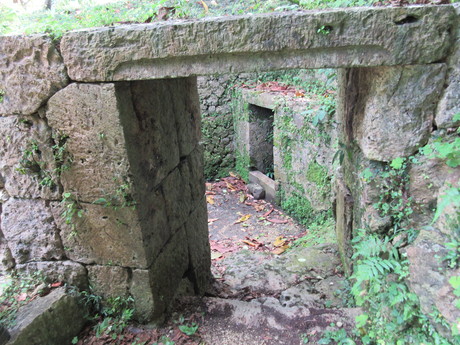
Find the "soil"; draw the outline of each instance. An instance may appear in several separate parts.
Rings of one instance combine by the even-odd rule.
[[[115,339],[109,336],[96,337],[91,325],[80,334],[78,344],[158,344],[256,345],[283,345],[316,344],[327,330],[352,329],[354,317],[361,312],[357,309],[347,308],[341,290],[345,283],[335,243],[308,247],[294,246],[295,240],[307,234],[310,230],[298,224],[277,207],[263,200],[256,200],[248,193],[245,183],[236,176],[231,176],[206,185],[206,194],[208,205],[208,219],[214,281],[205,298],[189,296],[179,297],[173,305],[166,323],[160,327],[149,325],[131,325],[124,330],[123,334]]]

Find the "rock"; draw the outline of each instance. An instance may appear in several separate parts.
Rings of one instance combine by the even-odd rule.
[[[120,185],[126,185],[124,193],[132,194],[128,178],[129,172],[128,156],[124,133],[123,116],[134,118],[129,91],[127,84],[79,84],[73,83],[57,93],[49,100],[46,115],[49,125],[55,130],[68,137],[66,144],[66,149],[74,159],[70,168],[62,173],[61,179],[65,191],[78,192],[79,200],[85,202],[93,202],[101,198],[111,199],[116,196]]]
[[[4,326],[0,326],[0,345],[5,345],[8,341],[10,339],[10,335],[8,331]]]
[[[367,159],[388,162],[399,157],[406,157],[416,152],[418,148],[426,144],[430,135],[435,111],[435,107],[441,92],[446,72],[446,64],[431,64],[400,67],[379,67],[356,70],[355,82],[359,84],[364,93],[361,93],[362,101],[354,100],[356,107],[361,107],[353,119],[353,138],[358,144]],[[416,94],[412,91],[416,89]]]
[[[59,232],[50,209],[47,202],[40,200],[36,200],[16,199],[12,198],[3,204],[1,216],[1,229],[8,243],[9,248],[16,264],[22,264],[33,261],[43,261],[62,260],[64,257],[64,251]]]
[[[86,308],[84,304],[79,302],[77,297],[66,293],[64,288],[60,288],[53,291],[46,296],[37,298],[19,309],[17,316],[17,322],[13,329],[10,330],[11,338],[9,345],[19,345],[42,344],[56,345],[69,344],[75,335],[76,337],[87,321],[85,318]]]
[[[458,94],[460,94],[460,27],[457,26],[455,35],[457,36],[452,50],[453,54],[447,60],[448,72],[445,84],[447,85],[444,90],[441,100],[438,104],[435,121],[438,128],[445,128],[456,127],[460,125],[460,120],[454,121],[453,120],[454,115],[460,113],[460,105],[458,101]],[[456,3],[454,6],[458,15],[460,15],[460,6]]]
[[[34,35],[30,36],[0,36],[0,45],[2,53],[2,59],[0,62],[0,90],[3,96],[0,102],[0,116],[17,114],[29,115],[34,113],[56,92],[68,83],[68,79],[65,66],[59,53],[55,47],[51,38],[44,35]]]
[[[99,205],[81,203],[77,206],[81,213],[81,218],[75,215],[68,225],[62,214],[64,209],[62,203],[51,203],[54,220],[61,230],[62,241],[66,250],[66,256],[75,261],[87,264],[114,265],[141,267],[148,267],[148,263],[143,242],[142,231],[139,221],[139,215],[136,209],[129,207],[116,208]]]
[[[263,199],[265,196],[265,191],[261,185],[254,183],[249,183],[247,186],[249,193],[257,200]]]
[[[74,286],[81,290],[87,289],[88,287],[87,271],[84,265],[68,260],[63,261],[50,261],[34,262],[16,265],[16,269],[27,274],[31,275],[36,272],[41,272],[51,281],[56,282],[61,281],[66,283],[71,286]]]
[[[206,202],[203,196],[200,201],[196,203],[196,208],[190,215],[185,225],[186,234],[187,238],[190,263],[189,277],[194,284],[195,292],[199,295],[204,295],[211,281],[211,253],[209,240],[208,223],[207,224],[208,216]]]
[[[116,266],[87,265],[89,285],[91,286],[93,293],[105,299],[109,297],[126,297],[128,293],[129,281],[129,273],[127,268]]]
[[[161,322],[164,318],[166,309],[168,308],[174,297],[182,279],[189,267],[189,256],[186,230],[182,227],[171,239],[166,245],[148,270],[133,270],[133,274],[130,287],[130,292],[135,301],[136,318],[141,322],[152,320]]]
[[[313,293],[314,289],[308,284],[298,284],[287,289],[281,293],[279,301],[283,307],[289,307],[300,306],[308,308],[318,308],[322,307],[322,303],[320,303],[320,295]]]
[[[449,6],[424,7],[340,9],[329,11],[279,13],[244,16],[228,18],[213,18],[185,22],[173,21],[141,25],[133,25],[72,31],[63,36],[60,47],[71,79],[88,82],[96,81],[137,80],[207,74],[220,74],[244,71],[257,71],[286,68],[316,68],[350,66],[403,65],[430,63],[444,59],[450,48],[450,34],[455,18],[455,11]],[[332,31],[325,35],[317,31],[321,25],[330,26]],[[417,18],[417,24],[404,21],[408,18]],[[179,45],[176,37],[182,37]]]
[[[409,287],[419,298],[421,309],[435,325],[437,330],[446,337],[451,337],[450,329],[447,329],[439,323],[437,323],[438,317],[433,318],[433,308],[435,308],[449,324],[454,325],[460,317],[460,311],[455,306],[455,297],[452,287],[449,283],[451,276],[460,276],[460,269],[450,270],[446,271],[443,267],[440,258],[444,257],[447,253],[443,245],[447,238],[435,238],[430,231],[422,230],[414,243],[409,246],[406,251],[409,262]]]
[[[211,344],[230,345],[237,344],[260,345],[262,338],[272,345],[297,344],[302,343],[302,335],[309,334],[309,340],[314,341],[319,339],[324,331],[332,329],[330,324],[339,322],[348,330],[354,326],[354,317],[359,314],[359,310],[349,309],[325,309],[298,307],[282,307],[275,298],[269,297],[263,303],[255,301],[247,302],[214,298],[204,298],[199,310],[205,315],[203,323],[200,327],[205,342]]]
[[[56,166],[52,148],[53,144],[51,129],[44,120],[36,116],[19,117],[13,116],[7,117],[0,117],[0,178],[4,186],[3,199],[8,199],[9,196],[23,198],[33,198],[56,199],[60,196],[58,185],[60,180],[55,172]],[[43,185],[44,178],[52,176],[52,186]]]

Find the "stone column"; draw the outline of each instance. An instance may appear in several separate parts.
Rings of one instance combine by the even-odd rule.
[[[188,279],[197,293],[203,293],[210,276],[210,257],[207,230],[207,218],[202,171],[202,152],[199,144],[200,130],[200,114],[195,78],[92,84],[73,83],[50,98],[46,114],[49,124],[58,135],[66,140],[66,147],[72,162],[61,175],[64,202],[52,202],[54,218],[60,229],[66,255],[73,261],[84,264],[87,268],[89,281],[96,293],[106,296],[134,296],[138,320],[144,321],[161,318],[183,279]],[[70,207],[76,210],[69,218],[64,211]]]

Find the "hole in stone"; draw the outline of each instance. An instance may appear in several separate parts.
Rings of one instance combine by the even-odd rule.
[[[102,219],[106,220],[107,218],[108,220],[108,216],[102,216]]]
[[[410,15],[408,15],[397,21],[395,21],[396,26],[397,25],[401,25],[414,23],[418,21],[418,18],[414,16]]]

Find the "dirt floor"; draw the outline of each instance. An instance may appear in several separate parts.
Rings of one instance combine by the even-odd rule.
[[[359,310],[347,308],[344,290],[346,285],[335,243],[325,243],[313,246],[301,246],[298,239],[310,235],[310,230],[299,225],[275,206],[262,200],[255,200],[248,193],[243,181],[232,175],[213,183],[207,183],[206,190],[212,261],[213,284],[204,298],[182,297],[175,302],[165,325],[159,328],[147,325],[127,327],[121,336],[114,339],[110,336],[96,337],[93,328],[89,327],[80,335],[78,344],[161,344],[166,345],[179,344],[236,345],[317,344],[327,331],[335,332],[352,329],[354,317],[359,314]]]

